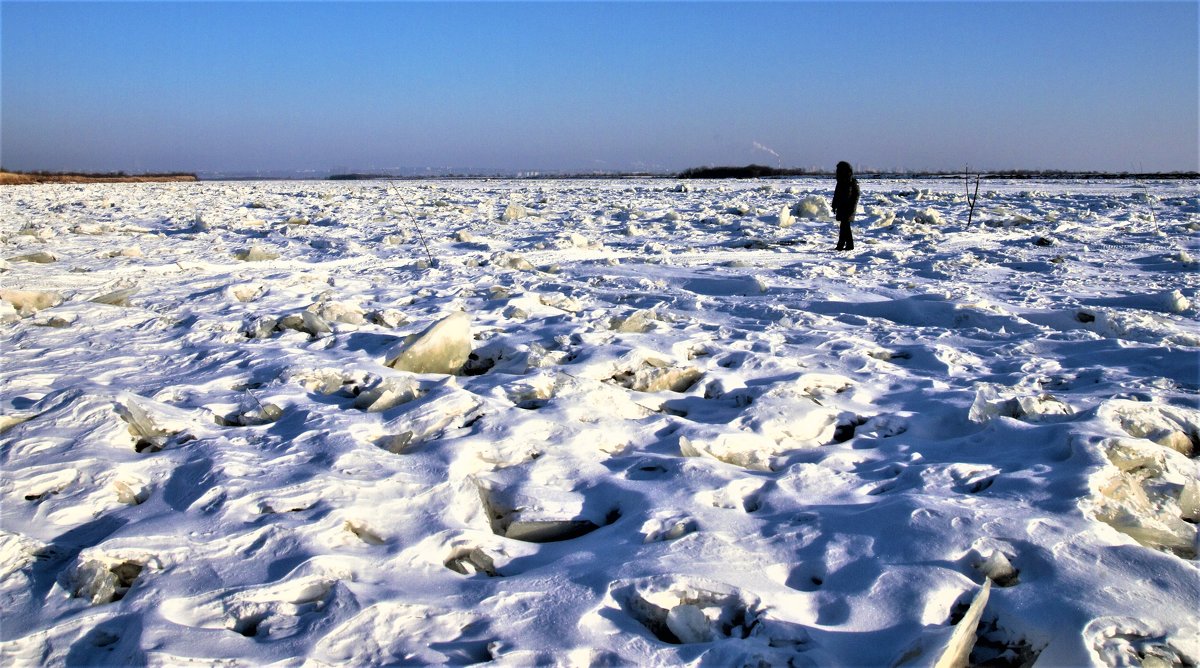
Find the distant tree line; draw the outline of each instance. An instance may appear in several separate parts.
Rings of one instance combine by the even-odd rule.
[[[1017,180],[1032,179],[1195,179],[1200,178],[1199,172],[1165,172],[1149,173],[1052,170],[1026,170],[1015,169],[985,172],[977,176],[985,178]],[[710,166],[689,168],[673,176],[683,179],[745,179],[804,176],[831,176],[832,171],[797,168],[779,168],[753,164],[744,166]],[[880,178],[962,178],[963,171],[875,171],[867,170],[860,173],[863,177]]]
[[[110,172],[75,172],[39,170],[31,171],[15,171],[0,167],[0,172],[20,175],[42,177],[79,177],[103,179],[124,178],[139,178],[143,177],[152,178],[187,177],[195,178],[197,174],[189,172],[149,172],[133,174],[129,174],[124,171]]]
[[[1086,171],[1050,170],[1001,170],[982,174],[986,178],[1015,179],[1193,179],[1200,178],[1200,173],[1194,171],[1188,172],[1108,172]]]
[[[691,179],[695,178],[710,179],[739,178],[749,179],[754,178],[804,176],[822,173],[799,168],[776,168],[762,165],[752,164],[740,167],[734,166],[715,166],[689,168],[678,174],[676,178]]]
[[[326,178],[329,180],[364,180],[387,179],[396,178],[390,175],[380,174],[352,173],[348,173],[344,174],[332,174]]]

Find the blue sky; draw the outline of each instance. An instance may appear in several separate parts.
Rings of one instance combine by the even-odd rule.
[[[862,168],[956,169],[967,163],[980,168],[1045,168],[1158,171],[1198,169],[1198,3],[818,2],[732,3],[205,3],[28,3],[0,2],[0,160],[7,169],[216,171],[451,167],[508,170],[674,170],[696,165],[755,163],[830,167],[843,158]]]

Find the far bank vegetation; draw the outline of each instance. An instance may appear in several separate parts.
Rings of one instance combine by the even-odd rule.
[[[131,175],[124,172],[94,173],[50,172],[45,171],[23,172],[14,172],[0,169],[0,185],[13,185],[47,183],[84,183],[187,182],[199,180],[195,174],[179,172],[159,173],[148,173]]]

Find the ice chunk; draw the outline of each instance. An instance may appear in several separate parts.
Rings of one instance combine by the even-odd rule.
[[[35,415],[30,414],[26,415],[15,415],[6,413],[4,414],[0,414],[0,434],[17,425],[32,419]]]
[[[898,659],[892,665],[896,668],[904,667],[929,666],[936,668],[964,668],[971,664],[969,659],[977,638],[977,630],[989,597],[992,580],[986,579],[983,585],[975,596],[963,617],[952,628],[940,628],[920,638]]]
[[[1099,476],[1094,484],[1093,509],[1095,517],[1147,547],[1167,550],[1185,558],[1193,558],[1196,554],[1197,528],[1188,519],[1195,516],[1200,491],[1196,490],[1194,474],[1190,472],[1190,463],[1179,454],[1142,441],[1123,439],[1114,439],[1107,443],[1107,456],[1116,467]],[[1174,486],[1165,484],[1168,477],[1180,474],[1188,476],[1175,497]]]
[[[60,293],[52,291],[0,290],[0,299],[12,304],[21,315],[30,315],[40,310],[53,307],[62,303],[64,299]]]
[[[654,358],[647,358],[635,369],[623,371],[613,376],[613,380],[626,388],[640,392],[652,393],[668,391],[685,392],[694,385],[703,375],[701,371],[694,367],[671,367],[667,362]]]
[[[339,322],[354,325],[363,325],[366,321],[364,312],[356,306],[347,303],[323,301],[309,306],[306,311],[315,313],[325,321]]]
[[[110,561],[106,560],[89,559],[78,565],[71,574],[72,592],[73,596],[90,600],[92,605],[98,605],[118,600],[124,597],[143,570],[144,564],[135,561],[123,560]]]
[[[63,328],[73,325],[77,320],[77,315],[71,314],[66,317],[55,315],[34,319],[33,324],[40,327]],[[0,312],[2,312],[3,308],[0,308]],[[2,320],[3,316],[0,316],[0,320]]]
[[[421,373],[457,374],[469,358],[472,348],[471,319],[465,312],[455,312],[408,339],[389,353],[385,364],[398,370]]]
[[[935,663],[935,668],[956,668],[969,665],[969,658],[976,639],[976,631],[989,598],[991,583],[989,578],[984,584],[972,601],[965,616],[958,622],[945,648]]]
[[[544,293],[539,295],[539,300],[543,305],[548,306],[572,313],[576,313],[582,310],[583,306],[579,301],[561,293],[553,292],[549,293]]]
[[[1094,665],[1115,666],[1139,666],[1143,668],[1181,668],[1196,665],[1197,648],[1194,615],[1189,615],[1187,619],[1182,621],[1183,628],[1169,629],[1153,618],[1137,619],[1131,617],[1107,616],[1092,620],[1083,630],[1083,636],[1090,640]]]
[[[533,265],[524,258],[516,254],[497,254],[493,259],[493,263],[499,266],[520,271],[535,271],[536,269]]]
[[[822,445],[835,440],[838,435],[839,411],[822,405],[812,394],[816,391],[824,400],[823,389],[806,386],[802,381],[798,387],[777,387],[754,399],[735,423],[757,436],[766,438],[781,445],[779,449]]]
[[[1200,480],[1189,477],[1184,483],[1180,496],[1179,502],[1182,519],[1192,523],[1200,522]]]
[[[228,294],[238,301],[243,302],[249,302],[254,301],[261,297],[265,290],[264,286],[253,284],[244,284],[246,285],[232,286],[229,289]]]
[[[718,434],[708,437],[680,437],[680,453],[686,457],[707,457],[752,470],[771,471],[770,458],[778,448],[775,442],[756,434],[739,432]]]
[[[131,478],[129,479],[118,479],[113,482],[113,486],[117,493],[119,502],[128,505],[138,505],[144,502],[149,498],[150,492],[150,488],[148,484],[143,481]]]
[[[609,512],[585,505],[584,495],[576,491],[568,491],[542,486],[532,486],[505,480],[475,480],[481,500],[493,532],[497,535],[525,542],[544,543],[568,540],[587,534],[615,520],[620,514],[614,510]]]
[[[988,384],[981,384],[968,414],[969,420],[979,423],[985,423],[997,417],[1009,417],[1028,422],[1041,422],[1058,417],[1070,416],[1075,412],[1068,404],[1049,394],[1013,397],[1005,396],[1009,392]]]
[[[479,406],[479,402],[473,394],[461,390],[453,389],[427,398],[419,404],[415,404],[403,410],[400,415],[383,426],[388,434],[377,441],[380,446],[393,453],[400,454],[421,443],[436,437],[439,433],[457,423],[461,424],[466,422]]]
[[[832,211],[826,198],[818,195],[811,195],[806,197],[792,207],[791,212],[795,217],[802,218],[822,220],[832,218]]]
[[[659,318],[656,312],[652,309],[642,309],[624,317],[614,317],[609,320],[609,326],[612,330],[623,333],[645,333],[655,328]]]
[[[343,528],[354,535],[362,541],[370,545],[382,545],[387,542],[376,533],[368,527],[365,523],[353,520],[348,520],[343,524]]]
[[[277,259],[279,254],[269,250],[261,245],[255,244],[244,250],[240,251],[235,254],[236,258],[243,261],[267,261]]]
[[[525,207],[518,203],[512,202],[507,205],[502,215],[502,220],[508,222],[529,216],[529,213]]]
[[[290,329],[307,333],[314,338],[324,334],[332,333],[332,330],[324,318],[311,311],[306,310],[296,314],[290,314],[280,319],[275,327],[277,329]]]
[[[558,236],[555,241],[555,245],[560,249],[575,248],[585,249],[598,246],[598,244],[594,244],[581,234],[577,232],[568,232]]]
[[[57,234],[53,228],[46,226],[40,226],[34,223],[26,223],[16,234],[20,236],[30,236],[36,239],[44,241],[54,237]]]
[[[709,621],[700,608],[691,604],[683,604],[672,607],[666,616],[666,627],[683,643],[696,643],[707,642],[712,639],[713,631]]]
[[[936,209],[929,208],[923,209],[910,209],[901,213],[900,217],[911,220],[915,223],[932,226],[936,226],[940,225],[944,222],[942,216]]]
[[[693,532],[697,529],[696,523],[693,519],[686,517],[668,517],[664,519],[652,519],[643,524],[642,529],[644,536],[644,543],[675,540],[683,536]]]
[[[997,550],[992,553],[987,559],[976,566],[982,573],[999,586],[1006,587],[1018,584],[1018,572],[1003,553]]]
[[[354,403],[355,407],[368,412],[380,412],[416,399],[423,395],[420,384],[415,378],[408,376],[386,378],[375,387],[359,394]]]
[[[394,309],[382,309],[369,312],[365,317],[371,323],[390,328],[395,328],[408,322],[407,318],[401,311]]]
[[[367,374],[360,374],[344,373],[336,369],[330,368],[291,370],[286,374],[286,379],[291,382],[297,382],[308,391],[324,395],[333,394],[341,390],[346,386],[366,382]]]
[[[1183,313],[1192,307],[1190,301],[1177,289],[1173,291],[1161,293],[1157,296],[1157,300],[1161,308],[1167,312],[1179,314]]]
[[[117,290],[102,294],[92,298],[89,301],[96,303],[115,306],[126,307],[130,306],[129,299],[138,292],[138,288],[132,287]]]
[[[514,519],[507,524],[503,535],[508,538],[525,542],[540,543],[555,542],[572,539],[586,534],[600,527],[590,520],[534,520]]]
[[[753,635],[761,636],[772,646],[792,645],[794,641],[804,642],[805,636],[787,631],[762,615],[759,610],[759,600],[753,595],[719,582],[690,577],[660,576],[637,581],[616,582],[609,588],[612,598],[623,610],[653,633],[658,639],[671,644],[708,642],[725,638],[745,639]],[[780,665],[789,663],[785,659]]]
[[[539,373],[521,379],[507,385],[505,392],[508,399],[513,403],[523,407],[530,403],[543,402],[555,396],[556,387],[554,379],[547,375]]]
[[[40,251],[9,258],[9,261],[18,262],[28,262],[42,264],[52,263],[57,261],[57,257],[53,254],[47,251]]]
[[[271,316],[260,316],[246,323],[241,331],[248,337],[258,339],[268,338],[279,326],[279,319]]]
[[[1152,403],[1123,400],[1111,400],[1103,404],[1098,412],[1103,419],[1118,426],[1129,436],[1146,439],[1190,457],[1196,455],[1200,441],[1200,412]]]
[[[242,426],[258,426],[272,423],[278,421],[283,414],[283,409],[275,404],[267,402],[268,403],[257,403],[254,408],[241,412],[235,419],[235,423]]]
[[[153,452],[161,450],[166,444],[168,439],[182,430],[177,426],[166,423],[151,415],[142,404],[142,400],[131,393],[124,393],[115,407],[116,411],[127,424],[128,431],[135,439],[135,451],[140,452],[148,451]]]
[[[782,228],[787,228],[792,226],[796,223],[790,206],[784,205],[779,212],[778,217],[778,225]]]
[[[471,575],[477,573],[483,573],[490,577],[500,576],[495,567],[493,558],[480,548],[476,547],[468,549],[463,548],[454,552],[451,557],[444,562],[445,566],[451,570],[466,575]]]
[[[521,320],[529,318],[529,312],[515,305],[510,305],[501,313],[505,318]]]

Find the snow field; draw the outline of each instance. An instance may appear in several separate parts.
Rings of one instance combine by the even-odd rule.
[[[1200,519],[1200,326],[1196,325],[1200,210],[1193,183],[987,183],[969,229],[960,182],[863,182],[854,253],[834,253],[825,181],[754,182],[587,181],[306,182],[12,186],[0,191],[0,408],[0,602],[0,656],[12,664],[338,664],[438,663],[920,665],[949,661],[1188,665],[1200,662],[1196,519]]]

